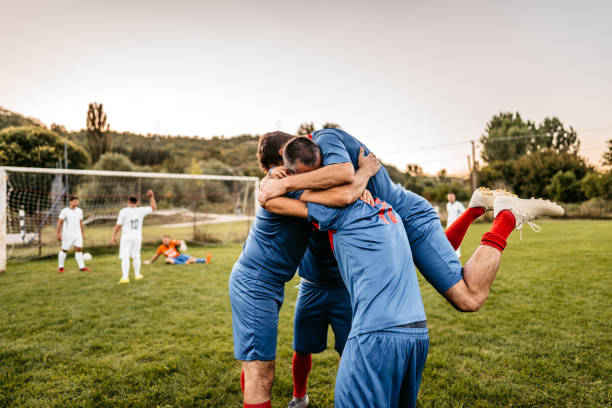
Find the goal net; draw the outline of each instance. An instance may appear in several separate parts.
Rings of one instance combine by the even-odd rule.
[[[54,255],[59,251],[59,243],[56,237],[56,227],[60,211],[67,206],[69,195],[78,196],[83,214],[85,229],[84,251],[95,248],[110,250],[110,241],[119,210],[125,206],[129,196],[139,197],[139,205],[150,205],[146,193],[149,189],[154,192],[158,207],[157,211],[145,218],[143,225],[143,244],[159,243],[163,234],[201,244],[223,244],[243,241],[248,233],[256,209],[258,181],[256,177],[129,172],[8,167],[0,167],[0,271],[5,270],[7,259],[24,259]]]

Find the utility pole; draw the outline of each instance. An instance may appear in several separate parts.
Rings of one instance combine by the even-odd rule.
[[[471,139],[472,151],[472,167],[471,176],[472,188],[472,192],[476,190],[477,186],[477,169],[475,151],[475,141]]]

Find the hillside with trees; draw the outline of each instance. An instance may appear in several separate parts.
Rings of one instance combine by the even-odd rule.
[[[84,121],[86,128],[78,131],[68,131],[61,125],[53,123],[48,129],[39,121],[0,107],[0,165],[55,167],[63,156],[64,140],[68,141],[69,167],[74,168],[119,169],[142,171],[258,176],[262,175],[256,157],[259,135],[244,134],[232,137],[215,136],[211,138],[141,134],[111,130],[102,104],[91,103]],[[608,150],[601,159],[607,170],[599,171],[587,163],[579,153],[580,144],[575,130],[555,117],[546,118],[539,124],[525,119],[518,113],[499,112],[488,122],[480,139],[483,165],[478,172],[479,184],[493,188],[504,187],[523,197],[543,197],[566,203],[578,203],[589,200],[591,206],[607,211],[612,194],[612,140],[608,142]],[[443,169],[436,176],[425,175],[418,164],[410,164],[403,170],[387,164],[390,176],[394,181],[434,202],[444,202],[449,191],[455,192],[458,200],[467,201],[471,193],[468,180],[448,176]],[[305,122],[296,129],[296,134],[308,134],[317,129],[313,122]],[[329,122],[322,124],[321,128],[341,128],[339,124]]]

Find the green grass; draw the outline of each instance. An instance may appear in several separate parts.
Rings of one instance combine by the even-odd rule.
[[[157,264],[144,267],[145,280],[119,286],[119,262],[115,254],[94,256],[91,273],[78,273],[72,256],[67,260],[67,274],[58,276],[54,260],[9,263],[8,272],[0,277],[0,406],[57,407],[85,406],[176,407],[240,407],[239,364],[232,357],[231,311],[227,291],[228,274],[240,251],[240,245],[189,249],[193,255],[213,254],[213,264],[178,267]],[[521,242],[518,233],[513,233],[487,304],[476,314],[456,313],[426,282],[421,285],[429,322],[431,345],[419,397],[421,407],[541,406],[546,407],[587,407],[611,405],[612,339],[612,221],[543,221],[541,234],[525,231]],[[293,309],[297,292],[295,279],[286,285],[286,299],[281,313],[276,379],[273,391],[273,407],[285,407],[292,392],[290,367]],[[338,356],[329,350],[314,357],[309,389],[313,407],[333,407],[333,389]],[[469,232],[463,247],[464,255],[470,255],[488,224],[475,224]],[[148,256],[152,248],[142,250]]]

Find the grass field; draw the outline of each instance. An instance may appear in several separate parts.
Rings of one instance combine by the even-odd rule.
[[[143,267],[144,280],[120,287],[119,261],[114,254],[94,256],[91,273],[79,273],[71,255],[67,262],[67,274],[57,275],[55,260],[9,263],[8,272],[0,277],[0,406],[55,407],[89,406],[172,407],[241,407],[239,380],[240,367],[232,358],[231,314],[227,289],[229,272],[240,251],[241,245],[189,249],[193,255],[213,254],[212,265],[170,266],[159,264]],[[512,235],[487,304],[476,314],[457,313],[421,279],[421,286],[430,329],[431,345],[419,397],[420,407],[487,407],[491,406],[600,407],[612,406],[612,221],[542,221],[543,233],[524,232],[522,242],[516,232]],[[293,309],[297,292],[295,279],[286,285],[286,299],[281,313],[276,380],[273,389],[273,407],[285,407],[292,393],[290,365]],[[333,407],[333,389],[338,356],[330,350],[314,357],[309,386],[312,407]],[[488,225],[476,223],[469,232],[463,247],[464,254],[471,254]]]

